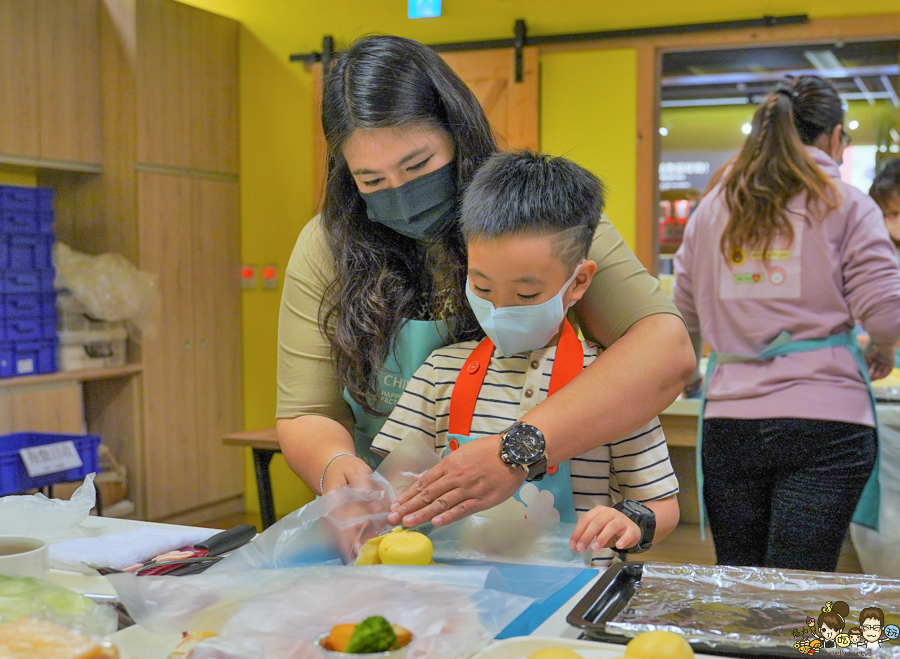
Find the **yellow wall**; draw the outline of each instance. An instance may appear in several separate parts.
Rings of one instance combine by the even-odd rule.
[[[14,168],[5,168],[0,165],[0,185],[13,185],[34,187],[37,186],[37,177],[35,173],[24,171]]]
[[[246,263],[276,263],[283,274],[294,239],[313,208],[310,135],[312,120],[311,79],[301,65],[287,63],[289,53],[320,50],[323,34],[333,35],[339,48],[358,36],[370,33],[402,34],[428,43],[510,37],[515,18],[525,18],[532,35],[760,17],[765,14],[807,13],[814,17],[897,12],[896,0],[870,0],[855,4],[840,0],[748,0],[737,6],[715,0],[679,3],[650,0],[629,3],[574,0],[445,0],[442,18],[411,21],[406,18],[406,2],[280,0],[182,0],[189,4],[242,21],[241,48],[242,250]],[[634,239],[634,54],[627,49],[608,53],[554,54],[542,58],[543,149],[567,154],[598,172],[610,184],[609,215],[631,244]],[[243,293],[245,427],[256,428],[272,425],[275,402],[275,362],[278,292],[258,290]],[[310,493],[276,460],[276,508],[282,515],[305,502]],[[247,466],[248,508],[258,509],[252,470]]]
[[[636,53],[634,48],[547,54],[541,58],[542,87],[541,92],[541,150],[568,157],[597,174],[607,186],[607,215],[633,250],[635,237],[636,157]],[[596,84],[584,84],[585,74],[595,80]],[[573,89],[580,89],[577,103],[573,103]]]

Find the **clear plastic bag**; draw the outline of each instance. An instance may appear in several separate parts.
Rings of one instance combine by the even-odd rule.
[[[31,577],[15,578],[0,575],[0,624],[11,623],[24,617],[28,617],[53,623],[89,636],[102,638],[116,631],[118,623],[118,614],[111,608],[102,604],[98,604],[79,594],[41,579]]]
[[[84,482],[73,494],[69,500],[49,499],[41,493],[33,495],[20,495],[0,497],[0,527],[3,535],[15,535],[36,537],[50,541],[72,528],[81,524],[88,516],[95,504],[96,492],[93,482],[96,475],[92,473],[85,478]]]
[[[115,574],[109,577],[122,602],[139,624],[159,634],[188,630],[218,632],[220,636],[200,644],[195,652],[198,657],[246,656],[261,659],[320,657],[312,642],[336,624],[357,622],[372,615],[382,615],[393,623],[410,629],[415,636],[407,657],[451,658],[469,656],[482,648],[532,603],[532,599],[486,586],[504,584],[497,571],[479,566],[470,568],[373,566],[367,567],[324,566],[320,567],[204,574],[176,579]]]
[[[109,253],[93,256],[76,251],[63,243],[56,242],[53,254],[56,271],[56,288],[70,290],[75,298],[84,306],[88,315],[94,319],[113,322],[126,321],[133,339],[139,339],[141,335],[152,336],[156,328],[160,311],[160,300],[156,285],[157,275],[140,271],[124,255]]]
[[[399,443],[371,478],[369,491],[347,487],[332,491],[285,517],[247,545],[221,561],[210,571],[289,567],[351,563],[363,542],[391,529],[387,516],[396,493],[405,491],[417,477],[440,461],[433,448],[420,440],[408,439]],[[485,518],[475,515],[445,527],[426,526],[421,532],[429,536],[434,546],[434,560],[438,562],[473,560],[488,562],[577,567],[590,567],[590,551],[575,554],[567,544],[575,526],[571,524]]]

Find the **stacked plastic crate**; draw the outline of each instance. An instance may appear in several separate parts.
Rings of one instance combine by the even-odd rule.
[[[56,372],[56,345],[57,347],[54,272],[52,259],[53,235],[53,189],[12,186],[0,186],[0,291],[0,377],[20,376]]]

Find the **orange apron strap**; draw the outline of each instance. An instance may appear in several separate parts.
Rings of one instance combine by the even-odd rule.
[[[567,384],[583,370],[584,359],[583,346],[570,322],[565,320],[555,356],[548,392],[548,397],[552,395]]]
[[[448,433],[465,436],[469,435],[476,403],[491,359],[494,347],[490,339],[486,338],[472,351],[467,359],[456,380],[451,396]]]

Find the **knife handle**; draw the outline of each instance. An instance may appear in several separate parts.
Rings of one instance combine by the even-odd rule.
[[[257,530],[255,526],[250,524],[241,524],[230,529],[217,534],[211,537],[205,541],[194,546],[195,548],[207,550],[209,556],[216,556],[238,548],[246,544],[256,536]]]

